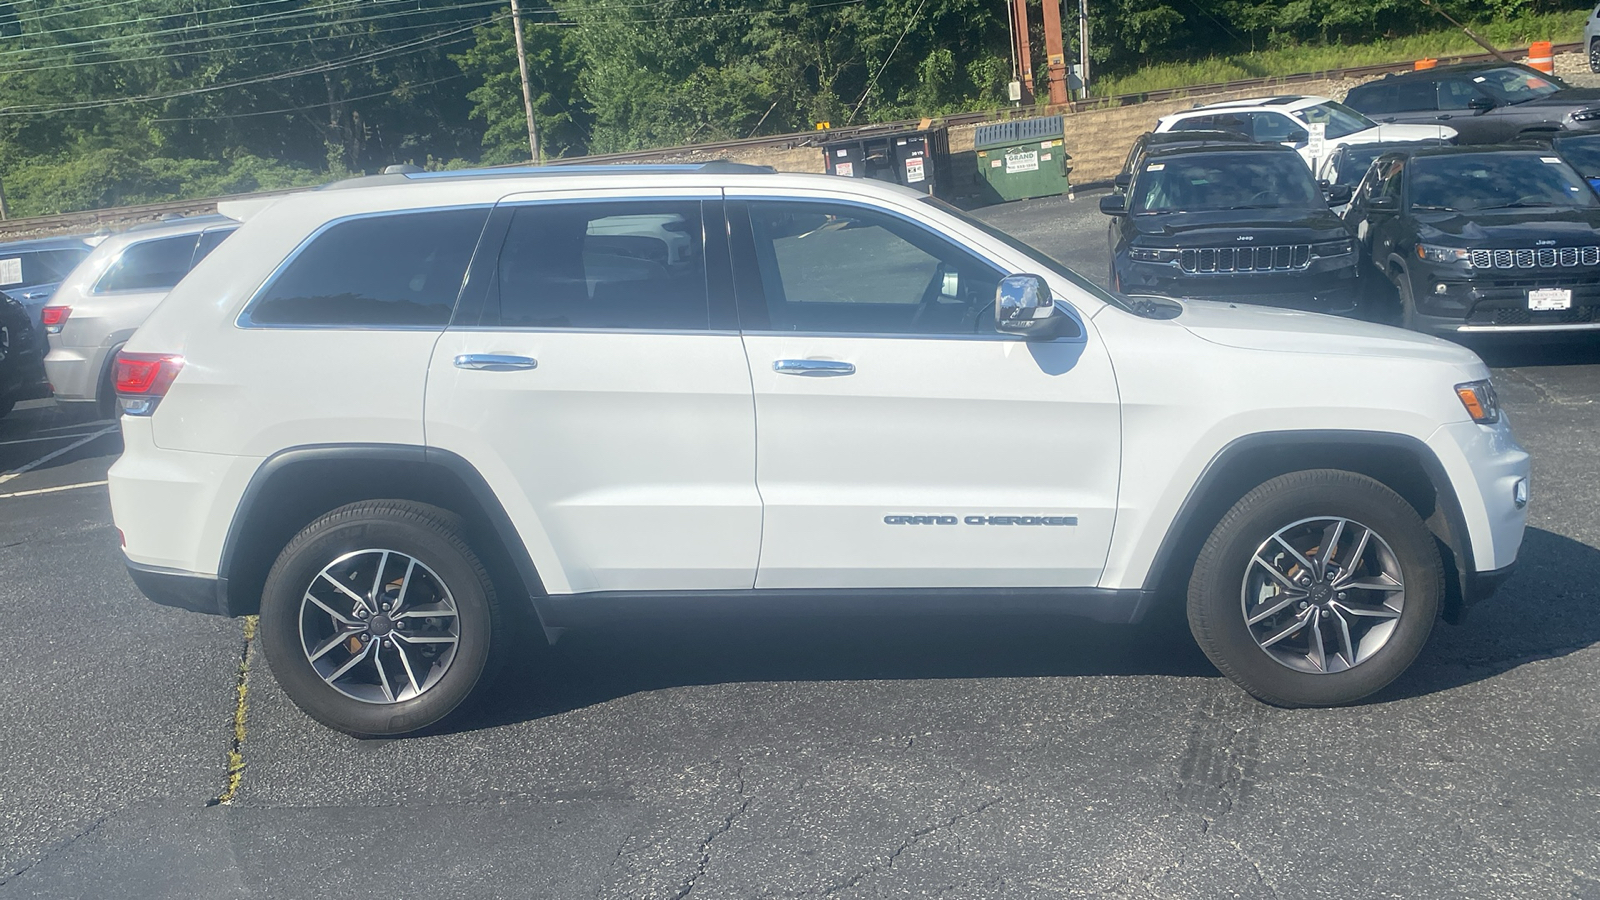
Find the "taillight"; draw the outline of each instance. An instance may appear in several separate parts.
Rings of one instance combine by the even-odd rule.
[[[47,306],[41,310],[41,322],[48,334],[59,334],[71,312],[71,308],[64,306]]]
[[[167,354],[122,352],[117,355],[114,371],[115,386],[122,413],[133,416],[148,416],[153,412],[158,402],[166,393],[184,365],[184,359],[181,355]]]

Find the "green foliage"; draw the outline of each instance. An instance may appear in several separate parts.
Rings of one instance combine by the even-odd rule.
[[[13,211],[20,215],[306,184],[408,161],[433,169],[527,161],[527,131],[508,9],[458,0],[249,0],[154,0],[93,4],[78,0],[0,0],[0,170]],[[823,120],[837,126],[1003,106],[1012,71],[1008,6],[1000,0],[657,0],[649,5],[619,0],[524,0],[523,31],[542,155],[558,157],[804,130]],[[1419,0],[1091,0],[1092,49],[1097,93],[1116,93],[1475,50]],[[1588,0],[1436,0],[1499,44],[1570,39],[1580,30]],[[1047,77],[1039,0],[1030,8],[1037,94]],[[1071,3],[1066,10],[1067,57],[1077,56]]]

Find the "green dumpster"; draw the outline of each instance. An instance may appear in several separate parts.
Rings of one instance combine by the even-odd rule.
[[[997,202],[1059,195],[1069,191],[1067,155],[1064,149],[1064,116],[1051,116],[1002,122],[976,126],[974,137],[974,147],[981,183],[988,186],[985,192],[991,202]]]

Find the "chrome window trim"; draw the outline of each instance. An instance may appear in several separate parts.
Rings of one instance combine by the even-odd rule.
[[[484,203],[393,209],[352,214],[325,221],[299,242],[291,252],[278,264],[252,293],[234,321],[234,328],[260,330],[375,331],[421,331],[442,332],[448,327],[449,321],[436,325],[336,325],[256,323],[250,315],[265,293],[282,275],[285,270],[315,241],[326,232],[337,225],[359,220],[449,211],[484,210],[487,215],[496,204]],[[458,285],[456,301],[451,305],[452,315],[455,306],[460,300],[460,291],[465,282],[467,272],[462,272],[462,284]]]
[[[742,333],[732,330],[641,328],[609,327],[605,328],[589,327],[507,326],[453,325],[446,330],[453,332],[552,334],[640,334],[739,337]]]
[[[726,194],[729,200],[756,202],[823,202],[869,210],[894,217],[957,246],[969,254],[994,268],[1002,276],[1033,273],[1011,271],[1012,267],[999,262],[989,253],[946,232],[934,229],[927,223],[896,209],[879,205],[863,200],[826,194],[809,193],[802,195],[798,191],[794,194],[738,193]],[[1001,333],[987,334],[926,333],[808,332],[765,329],[760,331],[740,330],[746,335],[808,337],[861,337],[879,339],[920,339],[999,340],[1029,343],[1027,339],[1017,335]],[[1073,337],[1062,337],[1037,343],[1068,342],[1087,342],[1088,329],[1084,318],[1071,302],[1060,301],[1055,305],[1077,325],[1079,334]]]

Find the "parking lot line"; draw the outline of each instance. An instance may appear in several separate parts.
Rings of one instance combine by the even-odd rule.
[[[0,446],[7,446],[31,443],[68,440],[77,437],[85,436],[82,434],[73,433],[71,434],[62,434],[0,441]]]
[[[98,438],[117,430],[119,425],[112,424],[65,447],[56,450],[20,467],[0,476],[0,484],[7,482],[41,465],[93,441]]]
[[[96,481],[22,491],[0,494],[0,500],[18,497],[30,496],[107,485],[107,480]]]

